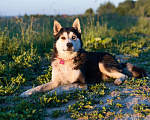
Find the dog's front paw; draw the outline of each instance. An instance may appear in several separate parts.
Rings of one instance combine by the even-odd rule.
[[[128,76],[123,76],[125,77],[121,77],[115,80],[114,83],[114,84],[119,85],[124,81],[126,81],[124,80],[128,78]]]
[[[24,92],[19,96],[23,98],[28,97],[32,94],[32,91],[30,90],[28,90]]]
[[[114,84],[119,85],[123,82],[122,81],[121,78],[119,78],[115,80],[114,83]]]

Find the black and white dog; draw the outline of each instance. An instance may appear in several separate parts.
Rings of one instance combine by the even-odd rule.
[[[51,66],[52,64],[52,78],[51,82],[38,86],[29,90],[28,90],[20,95],[22,97],[27,97],[32,94],[36,92],[42,92],[47,91],[61,93],[62,91],[67,92],[71,91],[71,90],[87,88],[87,84],[94,84],[99,83],[105,79],[109,79],[110,77],[115,78],[114,83],[114,84],[118,85],[120,84],[126,79],[133,76],[138,78],[147,76],[146,75],[146,73],[144,69],[140,68],[129,63],[124,63],[120,64],[112,55],[106,52],[87,52],[82,49],[81,33],[81,29],[79,19],[77,18],[74,22],[71,28],[63,28],[59,22],[55,21],[54,22],[53,32],[55,39],[55,41],[53,45],[54,53],[53,51]]]

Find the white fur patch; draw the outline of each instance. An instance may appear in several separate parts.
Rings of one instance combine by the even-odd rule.
[[[64,84],[76,82],[79,76],[81,71],[79,70],[75,70],[73,69],[75,66],[73,62],[73,60],[65,61],[65,63],[63,65],[58,63],[61,61],[59,59],[55,59],[57,60],[53,61],[52,66],[52,81],[58,82],[62,85]]]

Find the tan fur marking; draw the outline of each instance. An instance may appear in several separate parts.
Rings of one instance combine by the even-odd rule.
[[[108,72],[105,68],[102,63],[99,63],[99,68],[102,73],[107,75],[107,76],[115,78],[119,78],[124,76],[125,75],[117,71],[114,71]]]
[[[118,85],[122,83],[127,77],[127,76],[117,71],[113,71],[109,72],[107,71],[102,63],[99,63],[99,68],[102,73],[105,74],[110,77],[117,78],[114,82],[114,84],[117,84]]]
[[[60,23],[59,22],[55,20],[54,22],[53,33],[54,35],[58,34],[58,33],[62,27]]]
[[[72,26],[73,27],[80,33],[81,33],[81,31],[80,22],[78,18],[76,18]]]

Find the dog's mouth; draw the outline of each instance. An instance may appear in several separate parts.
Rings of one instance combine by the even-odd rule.
[[[72,48],[68,48],[65,50],[64,48],[63,51],[68,52],[73,52],[75,50]]]

